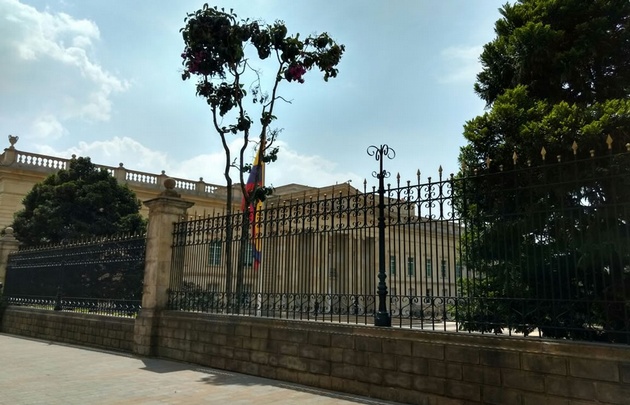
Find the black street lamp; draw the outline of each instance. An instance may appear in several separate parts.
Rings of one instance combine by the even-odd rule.
[[[378,241],[379,251],[379,270],[378,277],[379,281],[377,290],[379,301],[378,309],[375,315],[375,326],[391,326],[391,318],[387,310],[386,301],[387,291],[385,267],[385,226],[384,203],[384,195],[385,191],[384,184],[384,179],[389,177],[390,173],[383,169],[383,162],[384,156],[392,160],[395,156],[395,151],[386,144],[379,147],[373,145],[367,148],[367,152],[369,156],[374,156],[379,163],[379,172],[372,172],[372,176],[379,180],[379,184],[378,193],[379,197],[378,212],[378,223],[379,237]]]

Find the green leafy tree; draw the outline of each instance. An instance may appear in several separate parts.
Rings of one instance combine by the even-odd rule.
[[[278,150],[274,143],[279,130],[271,127],[276,118],[274,108],[278,100],[287,101],[277,92],[281,83],[304,84],[306,74],[312,70],[320,70],[325,81],[338,75],[337,66],[344,51],[344,46],[338,44],[326,33],[300,38],[300,34],[290,35],[284,22],[278,21],[272,24],[265,24],[259,21],[239,18],[232,10],[228,11],[205,5],[200,9],[187,15],[184,26],[181,30],[185,46],[182,55],[184,70],[182,74],[183,81],[196,76],[196,94],[205,99],[210,108],[215,132],[220,136],[226,157],[224,175],[227,185],[226,217],[227,221],[226,249],[227,287],[230,295],[232,269],[231,248],[232,231],[231,218],[233,204],[231,168],[235,167],[238,171],[242,195],[244,196],[243,212],[249,212],[251,206],[268,195],[272,189],[259,186],[247,188],[244,175],[252,169],[246,160],[245,152],[252,141],[262,147],[261,159],[265,162],[276,161]],[[263,85],[262,70],[253,64],[256,59],[274,67],[273,76],[268,88]],[[233,159],[229,147],[229,137],[242,137],[242,145],[237,159]],[[242,236],[246,237],[248,216],[244,216]],[[256,115],[249,113],[257,109]]]
[[[491,330],[513,325],[527,334],[537,327],[547,336],[579,338],[586,336],[615,340],[614,333],[601,333],[594,329],[628,330],[625,302],[629,299],[628,212],[618,208],[630,199],[630,186],[627,179],[630,170],[627,155],[616,156],[630,140],[630,2],[623,0],[521,0],[500,9],[502,16],[495,24],[496,38],[485,46],[480,58],[483,69],[478,75],[474,90],[486,102],[489,111],[465,123],[464,135],[468,142],[459,153],[462,166],[458,182],[458,208],[467,221],[467,234],[464,244],[467,263],[477,274],[463,288],[465,294],[484,298],[468,310],[465,328]],[[591,159],[583,164],[552,166],[551,162],[610,155],[609,159]],[[586,302],[608,302],[601,305]]]
[[[87,158],[80,157],[69,161],[68,168],[49,176],[40,183],[36,184],[23,200],[24,209],[16,213],[13,225],[16,238],[26,246],[34,246],[46,243],[56,243],[76,239],[125,233],[134,233],[143,232],[146,226],[145,221],[139,213],[140,203],[133,192],[125,185],[121,185],[104,169],[100,169]]]

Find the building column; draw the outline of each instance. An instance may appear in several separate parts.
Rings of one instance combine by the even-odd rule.
[[[149,209],[145,261],[145,270],[142,303],[142,307],[135,322],[134,335],[134,352],[141,355],[156,355],[155,351],[157,342],[159,317],[162,310],[166,309],[168,301],[168,289],[170,279],[174,223],[186,218],[187,209],[195,204],[182,199],[180,195],[173,190],[176,182],[172,179],[165,179],[164,184],[167,189],[156,198],[143,202]]]
[[[10,227],[5,228],[5,233],[0,239],[0,296],[5,285],[6,273],[8,262],[8,255],[12,252],[17,251],[19,247],[19,243],[13,235],[14,230]]]

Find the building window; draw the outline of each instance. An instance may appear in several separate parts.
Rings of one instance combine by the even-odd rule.
[[[253,246],[251,242],[246,242],[245,248],[244,251],[244,255],[243,262],[245,266],[252,266],[254,261],[253,252]]]
[[[408,267],[408,275],[410,276],[414,276],[415,274],[415,261],[414,257],[408,257],[407,263]]]
[[[455,267],[455,273],[457,278],[461,278],[462,276],[462,268],[461,264],[457,263]]]
[[[395,276],[396,274],[396,256],[394,255],[390,255],[390,267],[389,272],[390,270],[390,276]]]
[[[432,278],[432,262],[431,258],[426,258],[425,261],[426,274],[426,278]]]
[[[209,249],[208,264],[214,266],[221,265],[222,245],[220,241],[214,241],[209,244]]]
[[[447,261],[443,259],[441,261],[441,276],[444,280],[447,276]]]

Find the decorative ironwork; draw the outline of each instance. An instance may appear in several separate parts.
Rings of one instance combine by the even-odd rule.
[[[144,236],[101,238],[85,241],[75,241],[57,245],[25,249],[9,255],[4,294],[4,298],[13,305],[44,307],[52,305],[54,310],[66,310],[122,316],[135,316],[140,307],[144,272],[145,240]]]
[[[385,269],[385,207],[384,198],[385,192],[384,179],[389,177],[390,173],[383,169],[383,161],[386,156],[390,160],[395,157],[395,151],[385,144],[378,147],[373,145],[367,148],[367,152],[369,156],[374,156],[379,163],[379,173],[373,172],[372,176],[379,180],[378,193],[379,202],[378,205],[378,250],[379,258],[378,264],[379,268],[378,275],[379,282],[377,291],[378,295],[378,309],[375,315],[374,326],[391,326],[391,318],[387,310],[386,302],[387,294],[387,289]],[[398,176],[398,184],[400,181],[400,176]]]
[[[218,216],[177,223],[174,236],[173,269],[169,295],[169,307],[178,310],[310,320],[373,324],[381,308],[383,293],[391,325],[405,328],[593,340],[630,344],[630,335],[630,191],[630,153],[589,155],[585,147],[580,147],[586,157],[569,158],[577,148],[566,148],[564,158],[545,162],[522,155],[514,162],[509,153],[489,166],[483,161],[465,168],[460,176],[441,174],[404,182],[397,175],[394,184],[383,187],[382,211],[378,188],[356,190],[347,183],[325,193],[308,192],[286,198],[272,197],[261,212],[262,263],[258,271],[244,261],[242,294],[225,294],[225,217]],[[234,214],[234,243],[241,243],[241,214]],[[559,151],[548,149],[555,157]]]

